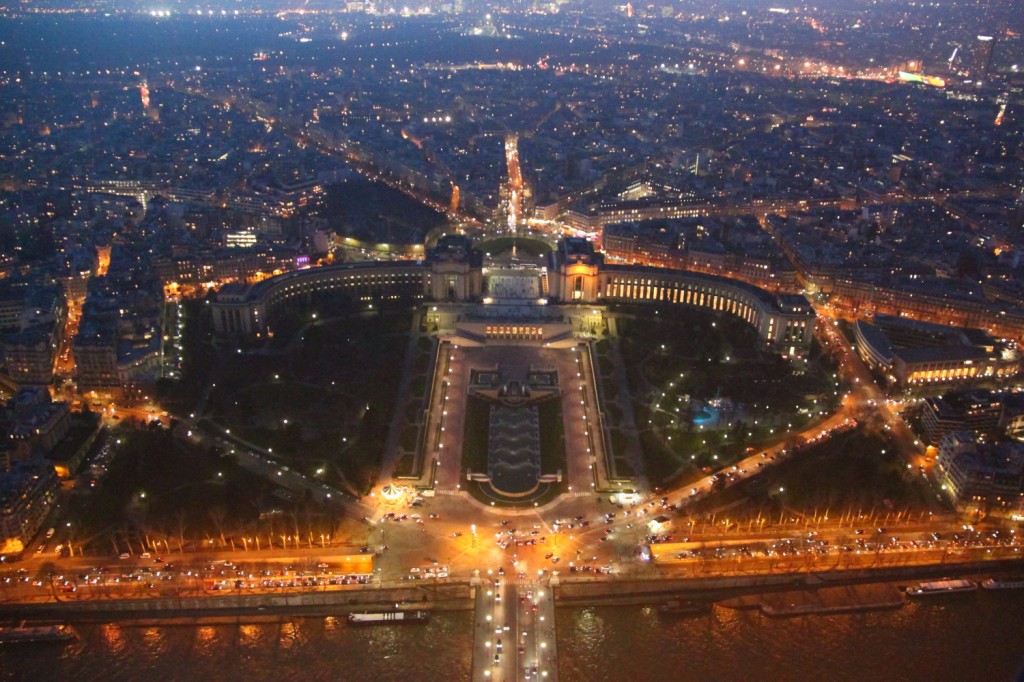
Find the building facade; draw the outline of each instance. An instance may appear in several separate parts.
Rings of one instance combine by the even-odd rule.
[[[965,431],[985,440],[992,440],[999,433],[1003,412],[1003,403],[999,395],[987,390],[975,390],[925,398],[921,415],[921,421],[924,441],[931,445],[937,445],[946,434],[955,431]]]
[[[57,497],[59,481],[52,463],[42,459],[14,461],[9,471],[0,471],[0,552],[15,554],[25,550],[25,544],[36,534],[48,515]]]
[[[607,265],[588,239],[570,238],[561,240],[550,256],[546,274],[551,303],[588,305],[610,302],[653,303],[685,306],[733,315],[751,324],[772,351],[795,356],[805,355],[811,345],[816,315],[805,297],[794,295],[777,295],[737,280],[694,272],[637,266]],[[276,309],[285,305],[302,305],[320,293],[339,293],[369,303],[387,298],[426,301],[472,302],[480,299],[483,283],[481,258],[464,237],[445,237],[423,262],[405,261],[345,264],[291,272],[250,286],[224,286],[212,306],[215,332],[222,337],[259,338],[272,331],[270,322]]]
[[[995,340],[982,330],[946,326],[886,315],[876,315],[871,323],[860,319],[855,325],[856,350],[867,365],[883,374],[888,384],[900,389],[916,389],[953,386],[965,387],[984,382],[1001,382],[1017,374],[1020,367],[1020,355],[1012,343]]]
[[[19,386],[46,386],[52,383],[55,358],[59,341],[53,337],[54,328],[37,327],[19,333],[10,335],[4,340],[3,351],[4,359],[8,374]]]
[[[942,488],[955,504],[966,505],[980,505],[1011,508],[1020,504],[1024,498],[1024,446],[1017,443],[981,444],[974,435],[960,431],[948,433],[940,442],[936,465],[936,473]]]

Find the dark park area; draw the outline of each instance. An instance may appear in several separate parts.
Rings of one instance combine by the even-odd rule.
[[[673,308],[653,311],[634,306],[619,306],[617,345],[624,363],[647,472],[652,481],[665,485],[679,484],[700,476],[702,467],[727,465],[752,445],[770,443],[828,413],[838,400],[839,392],[832,360],[813,347],[807,359],[788,359],[767,350],[751,326],[734,317],[697,310]],[[603,341],[596,346],[605,394],[619,389],[610,378],[612,364],[608,352],[615,352]],[[611,410],[612,423],[616,422],[617,410]]]
[[[831,514],[834,518],[845,514],[902,512],[917,514],[941,509],[921,473],[908,468],[893,439],[885,433],[863,427],[837,434],[819,443],[791,447],[784,461],[774,462],[757,476],[724,489],[725,478],[720,479],[723,490],[688,507],[687,514],[697,514],[727,507],[732,518],[753,518],[760,514],[777,514],[781,511],[798,515]]]
[[[301,329],[287,347],[279,352],[242,354],[222,353],[207,407],[206,418],[245,440],[273,452],[274,457],[308,474],[318,476],[356,494],[364,494],[376,481],[403,366],[394,360],[403,356],[411,320],[408,310],[362,312],[330,319],[320,318]]]
[[[398,190],[360,178],[355,178],[343,183],[328,186],[320,205],[314,212],[319,216],[338,226],[338,233],[358,240],[376,243],[405,244],[422,244],[430,230],[446,225],[447,219],[443,214],[411,198]]]

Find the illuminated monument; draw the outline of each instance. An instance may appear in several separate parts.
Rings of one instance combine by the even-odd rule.
[[[751,325],[771,351],[802,357],[810,347],[816,315],[806,299],[797,295],[775,294],[737,280],[689,271],[629,265],[605,265],[603,257],[586,238],[561,239],[545,270],[537,272],[536,277],[546,279],[549,308],[559,305],[592,305],[610,302],[655,304],[661,306],[676,305],[732,315]],[[483,300],[483,257],[466,236],[450,235],[442,238],[424,261],[362,262],[293,271],[252,285],[224,285],[212,306],[215,332],[221,337],[259,339],[272,331],[274,316],[278,311],[312,305],[321,297],[345,297],[369,305],[386,301],[476,303]]]

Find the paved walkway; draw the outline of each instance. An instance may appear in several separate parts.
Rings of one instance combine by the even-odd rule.
[[[407,425],[407,408],[411,398],[411,386],[415,364],[419,351],[420,338],[430,338],[420,334],[423,312],[418,308],[412,317],[411,328],[403,360],[403,369],[396,398],[394,410],[384,451],[379,477],[382,482],[390,480],[399,462],[406,453],[401,446],[401,435]]]

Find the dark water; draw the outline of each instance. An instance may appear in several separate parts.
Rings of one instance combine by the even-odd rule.
[[[642,680],[797,680],[804,682],[827,680],[994,682],[1013,680],[1024,662],[1024,591],[964,595],[916,602],[899,611],[772,620],[750,611],[716,610],[706,617],[664,619],[654,609],[641,607],[562,608],[557,611],[560,679],[564,682],[610,682]],[[356,628],[337,618],[297,618],[283,624],[135,627],[113,624],[75,626],[81,641],[68,646],[37,645],[0,649],[0,680],[206,680],[285,681],[295,680],[442,681],[469,680],[471,668],[471,613],[436,613],[428,624]]]
[[[716,608],[713,614],[701,618],[664,618],[651,608],[603,608],[557,611],[560,680],[598,682],[642,680],[799,680],[803,682],[822,680],[993,682],[1014,679],[1024,662],[1024,594],[1020,590],[941,597],[911,603],[901,610],[781,619],[764,617],[756,611],[738,611]]]
[[[417,680],[469,680],[471,668],[472,614],[468,612],[435,614],[429,623],[374,627],[350,627],[344,617],[299,618],[280,624],[139,627],[114,624],[73,626],[81,641],[67,646],[39,644],[0,648],[0,680],[88,681],[145,680],[149,682],[242,680],[249,682],[272,680],[277,682],[333,680],[350,680],[363,682]]]

